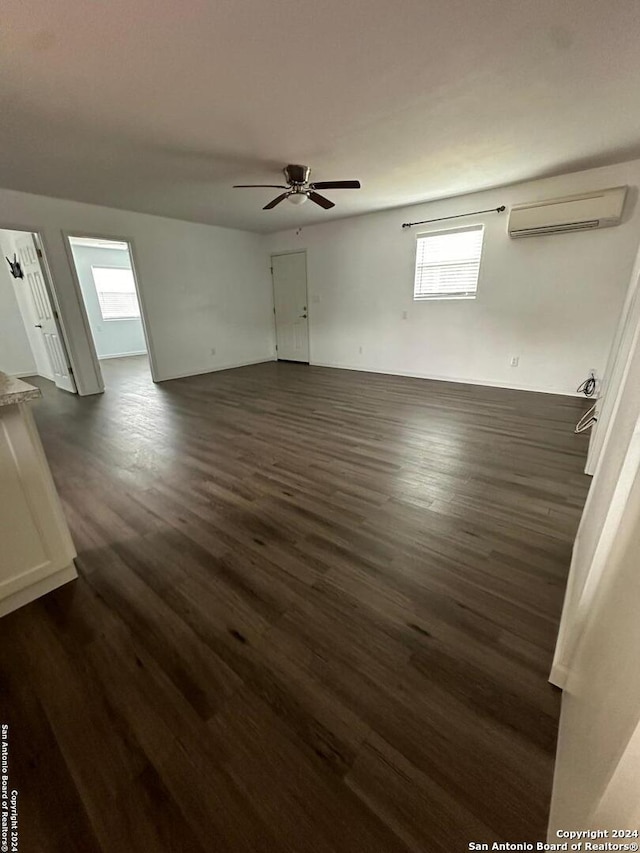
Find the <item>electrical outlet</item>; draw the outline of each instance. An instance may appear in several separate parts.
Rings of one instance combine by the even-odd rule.
[[[510,366],[514,367],[518,367],[519,365],[519,356],[512,356],[510,360]]]
[[[214,347],[212,347],[210,351],[211,355],[214,356],[216,355],[216,348]]]
[[[402,314],[402,318],[403,320],[407,320],[408,318],[408,313],[407,311],[403,311]]]
[[[362,354],[363,352],[363,347],[361,346],[359,346],[359,354]]]

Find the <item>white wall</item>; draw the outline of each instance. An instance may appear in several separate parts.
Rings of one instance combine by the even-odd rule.
[[[92,271],[92,266],[113,267],[132,270],[128,250],[118,245],[105,247],[74,245],[72,249],[79,281],[98,358],[106,358],[146,353],[146,344],[141,317],[110,320],[103,319]]]
[[[640,670],[638,666],[638,649],[640,645],[640,621],[638,617],[638,601],[640,597],[640,573],[637,568],[640,549],[640,473],[637,468],[637,446],[634,482],[617,534],[572,663],[572,671],[563,693],[558,745],[550,820],[549,840],[553,840],[559,829],[637,829],[640,809],[638,794],[640,781]]]
[[[275,350],[271,285],[264,237],[254,234],[0,189],[0,227],[39,231],[42,236],[65,320],[71,358],[81,393],[94,393],[102,389],[94,364],[91,341],[81,298],[74,284],[63,231],[81,235],[125,238],[133,241],[134,263],[138,275],[143,307],[150,325],[150,340],[157,380],[198,373],[273,358]]]
[[[597,466],[608,431],[611,425],[612,417],[620,402],[619,395],[628,365],[629,356],[640,322],[640,249],[637,255],[622,311],[601,385],[595,411],[597,420],[591,430],[587,463],[585,469],[587,473],[593,474]]]
[[[640,236],[640,208],[636,203],[640,172],[640,160],[628,163],[456,198],[333,222],[272,235],[269,242],[272,252],[308,249],[311,363],[331,366],[403,374],[571,394],[591,367],[603,371]],[[591,232],[512,240],[506,235],[507,213],[468,217],[448,225],[485,223],[485,242],[477,300],[412,302],[416,234],[427,227],[402,230],[401,223],[572,194],[621,184],[631,185],[623,225]],[[510,367],[511,356],[519,356],[519,367]],[[339,204],[341,193],[336,190],[331,197]],[[447,222],[431,225],[433,229],[447,227]]]
[[[640,418],[640,300],[631,297],[626,303],[624,316],[619,321],[620,330],[616,337],[616,380],[607,382],[598,425],[601,448],[595,469],[594,479],[585,504],[573,549],[572,559],[559,634],[550,681],[564,687],[572,666],[571,662],[579,637],[593,609],[593,600],[606,567],[611,549],[617,538],[621,514],[625,506],[634,472],[628,458],[628,451]],[[636,295],[640,286],[640,251],[632,276],[631,294]]]
[[[36,366],[20,311],[12,277],[9,271],[5,256],[9,256],[13,261],[13,254],[4,251],[4,246],[0,246],[2,253],[0,261],[0,370],[10,375],[23,376],[34,375],[36,371]],[[18,286],[24,286],[24,280],[18,280]]]
[[[554,669],[564,689],[548,840],[555,841],[558,829],[637,829],[640,816],[638,789],[640,777],[640,668],[637,661],[640,644],[640,621],[637,614],[640,597],[640,345],[640,337],[637,333],[627,352],[624,376],[620,386],[619,403],[612,415],[583,516],[575,549]],[[577,607],[571,607],[571,589],[581,593]],[[593,548],[584,544],[595,539]]]

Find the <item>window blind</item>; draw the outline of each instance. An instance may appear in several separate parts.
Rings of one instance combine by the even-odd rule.
[[[474,298],[477,290],[483,239],[483,225],[475,225],[462,228],[417,235],[416,260],[414,288],[414,300],[433,299]]]
[[[121,268],[92,266],[92,273],[103,320],[131,319],[140,317],[140,312],[132,269]]]

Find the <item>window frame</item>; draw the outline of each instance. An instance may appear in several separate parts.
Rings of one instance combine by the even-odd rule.
[[[91,273],[101,317],[103,322],[107,323],[137,320],[142,320],[142,314],[138,292],[136,283],[135,274],[132,267],[127,267],[105,264],[91,264]],[[94,274],[94,269],[115,270],[130,272],[133,284],[133,291],[138,309],[137,315],[130,315],[119,317],[113,317],[105,318],[103,312],[102,304],[100,300],[98,286]]]
[[[429,231],[422,231],[415,234],[414,272],[413,283],[413,302],[446,301],[467,301],[476,299],[479,289],[484,251],[485,227],[484,223],[476,223],[460,226]],[[480,230],[481,236],[477,274],[474,291],[454,294],[441,291],[427,295],[416,295],[416,282],[418,267],[419,240],[442,235]]]

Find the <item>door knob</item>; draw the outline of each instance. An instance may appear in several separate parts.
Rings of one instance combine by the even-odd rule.
[[[40,324],[35,324],[35,327],[38,328],[42,328],[42,325]]]

